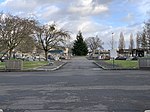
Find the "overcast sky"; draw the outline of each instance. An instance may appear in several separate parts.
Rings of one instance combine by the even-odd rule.
[[[132,32],[134,36],[134,39],[137,32],[142,30],[142,26],[144,21],[147,21],[150,17],[150,0],[0,0],[0,10],[4,13],[9,13],[13,15],[18,15],[22,17],[32,17],[38,19],[41,23],[45,24],[46,23],[52,23],[55,21],[56,25],[57,24],[62,28],[71,32],[72,34],[72,38],[75,38],[79,30],[83,32],[83,37],[85,38],[98,35],[105,44],[104,47],[108,49],[109,49],[110,45],[108,45],[109,41],[110,41],[112,36],[112,31],[114,34],[114,39],[116,40],[116,44],[115,47],[117,48],[118,44],[117,42],[119,39],[120,32],[123,32],[127,44],[128,43],[129,37],[129,36]],[[129,47],[126,44],[127,48]]]

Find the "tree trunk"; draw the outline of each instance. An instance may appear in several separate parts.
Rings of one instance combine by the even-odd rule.
[[[9,54],[8,58],[11,59],[12,55],[12,53],[13,49],[11,49],[9,50]]]
[[[95,54],[95,50],[93,48],[92,52],[92,56],[93,58]]]
[[[45,58],[47,62],[48,59],[48,51],[45,51]]]
[[[0,58],[4,57],[8,52],[8,50],[5,52],[4,52]]]

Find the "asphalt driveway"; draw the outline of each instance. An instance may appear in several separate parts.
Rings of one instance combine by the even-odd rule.
[[[144,112],[144,110],[150,109],[150,71],[130,70],[111,70],[107,71],[99,68],[90,60],[88,60],[84,57],[75,57],[60,69],[56,71],[42,72],[0,72],[0,108],[4,110],[4,112]]]

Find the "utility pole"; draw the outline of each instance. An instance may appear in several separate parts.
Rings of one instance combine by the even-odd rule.
[[[111,54],[110,54],[112,57],[113,63],[113,67],[114,69],[115,62],[114,58],[115,58],[114,54],[115,55],[114,42],[113,34],[115,33],[112,33],[112,34],[112,45]]]
[[[114,41],[113,34],[115,33],[112,33],[112,49],[114,49]]]

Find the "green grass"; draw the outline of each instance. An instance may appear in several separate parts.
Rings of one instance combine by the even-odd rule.
[[[129,60],[114,60],[114,62],[117,66],[118,65],[123,68],[138,68],[138,61],[136,60],[137,61]],[[106,60],[106,62],[111,63],[113,63],[113,60]]]
[[[31,69],[45,65],[49,64],[48,63],[47,61],[23,61],[23,69]],[[5,62],[0,62],[0,69],[4,69],[5,67]]]
[[[46,61],[23,61],[23,69],[30,69],[42,66],[48,64],[48,62]]]
[[[0,69],[4,69],[5,67],[5,62],[0,62]]]

